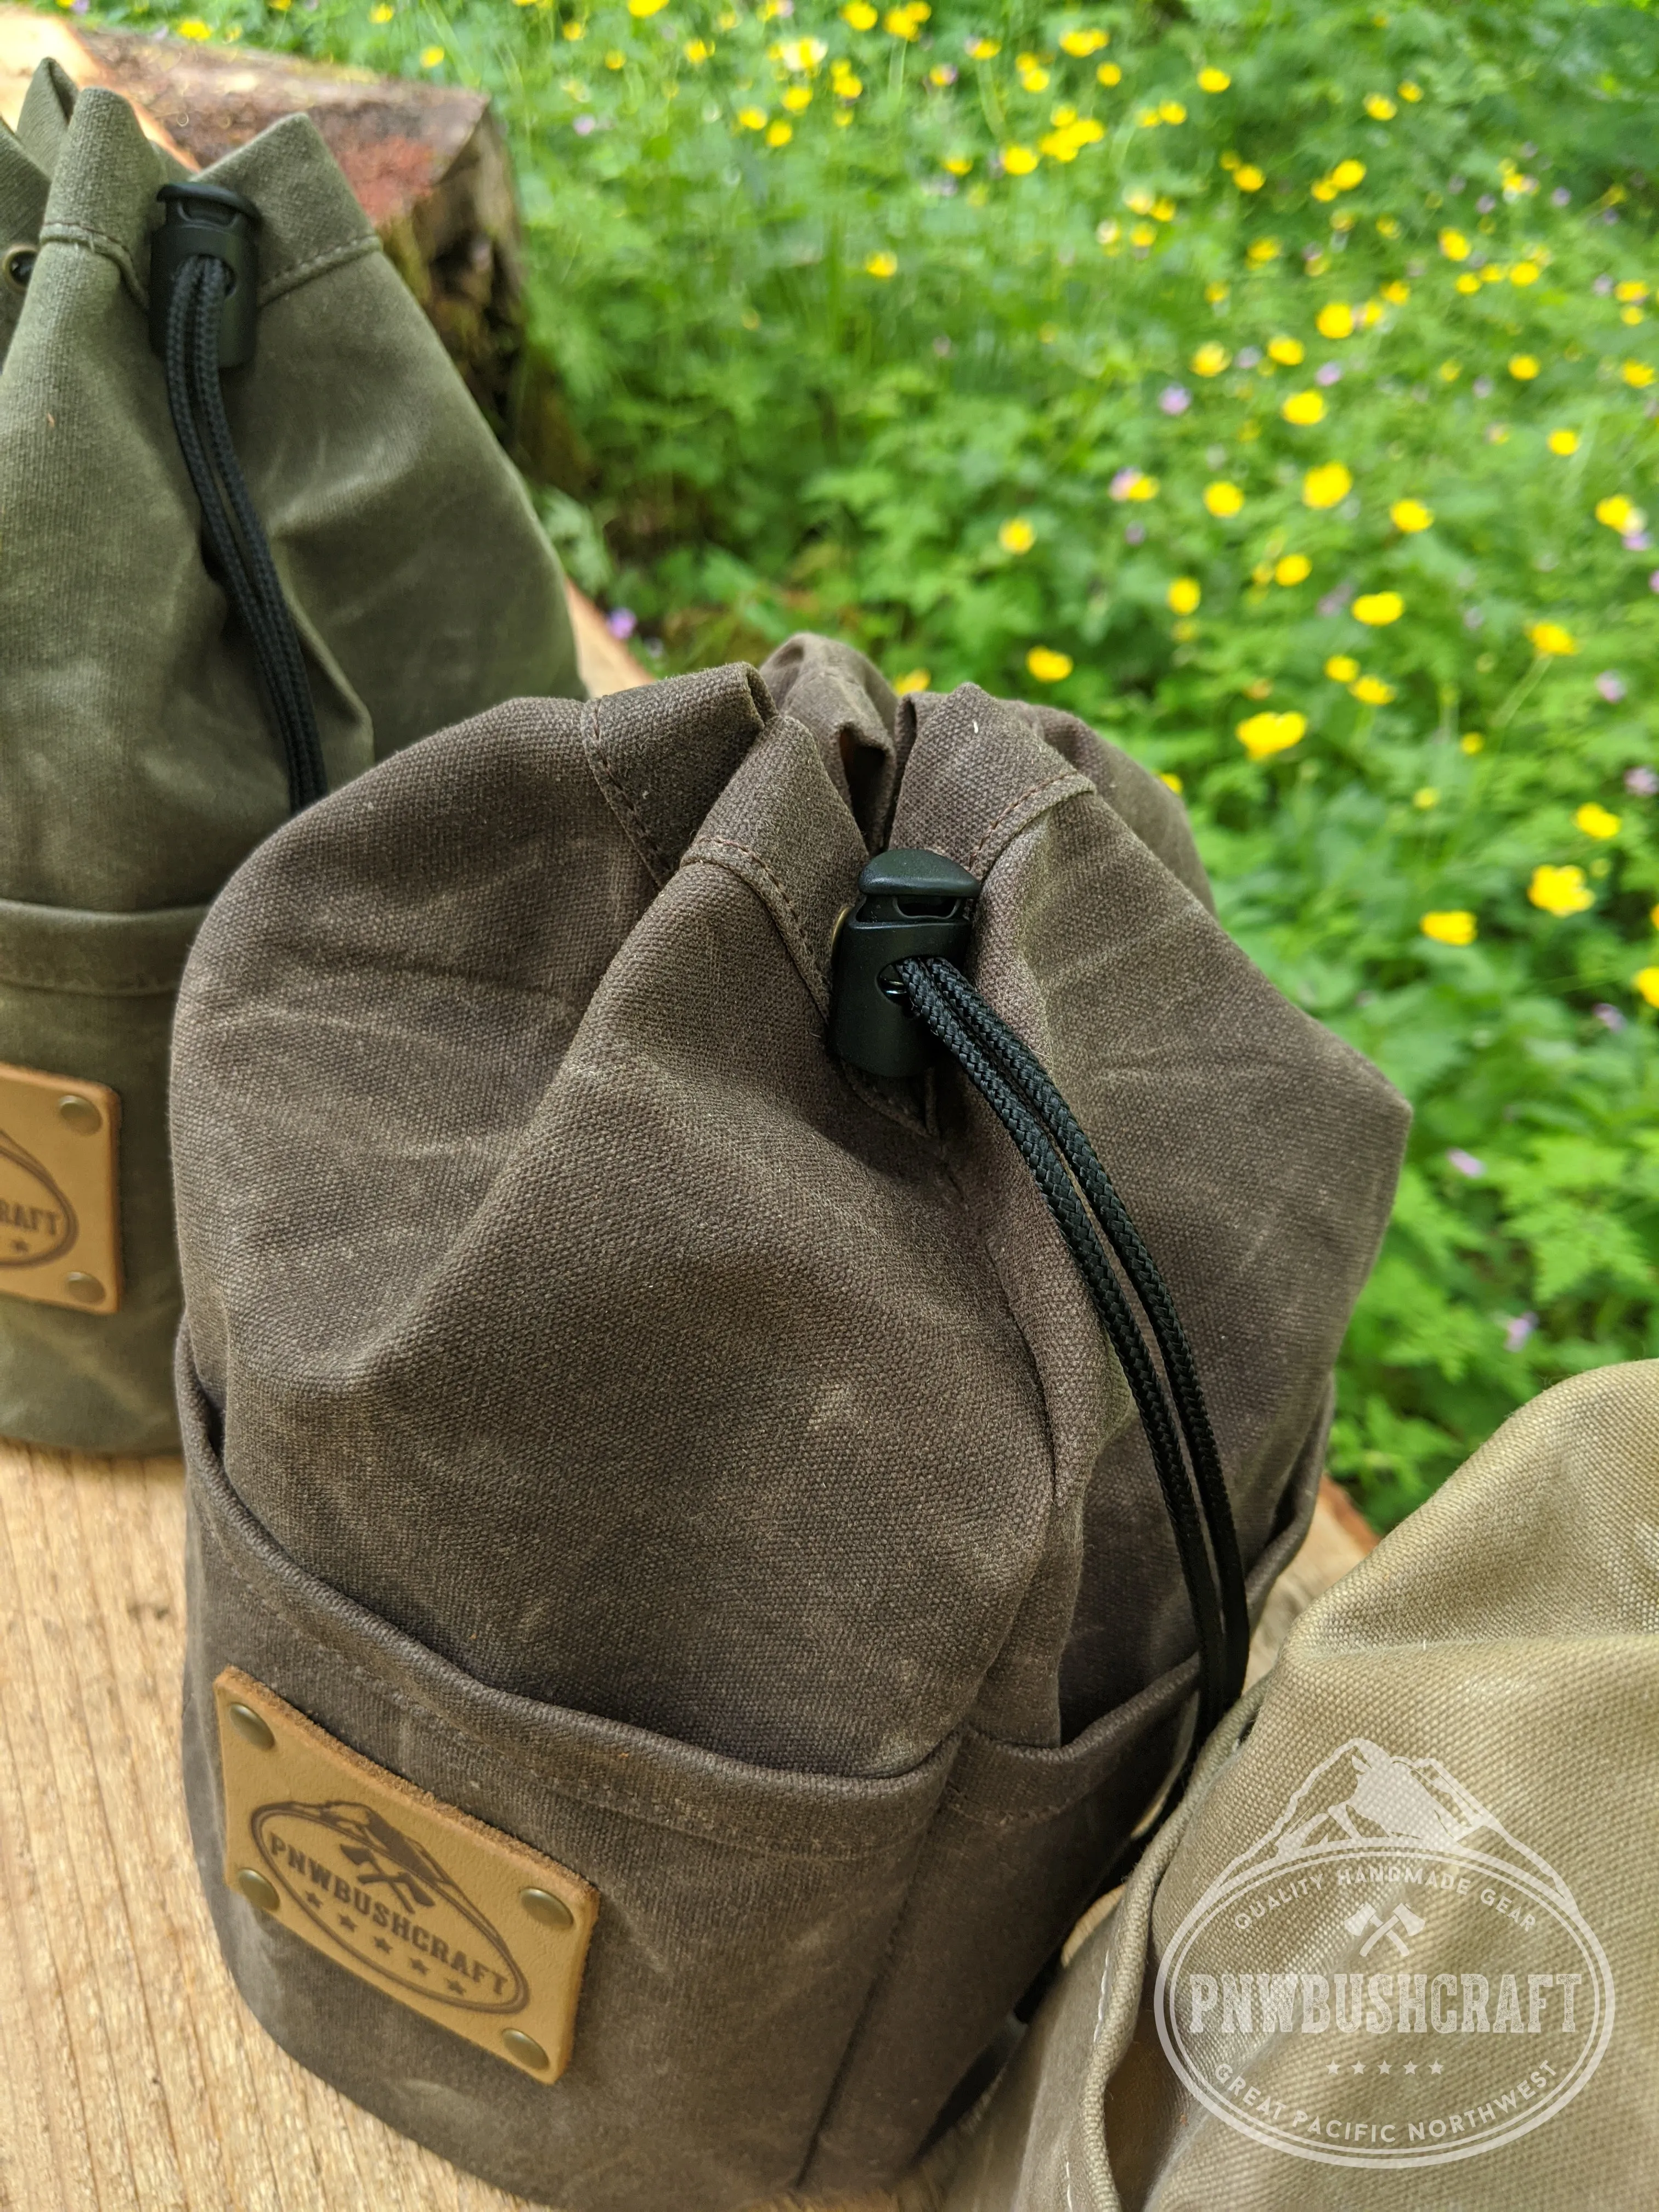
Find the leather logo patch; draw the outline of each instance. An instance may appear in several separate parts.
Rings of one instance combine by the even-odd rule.
[[[116,1311],[121,1300],[116,1145],[121,1109],[118,1093],[100,1084],[0,1064],[0,1293],[99,1314]]]
[[[240,1899],[373,1987],[531,2075],[551,2082],[568,2063],[586,1953],[599,1908],[598,1893],[572,1871],[361,1758],[240,1669],[225,1668],[215,1684],[226,1803],[225,1881]]]

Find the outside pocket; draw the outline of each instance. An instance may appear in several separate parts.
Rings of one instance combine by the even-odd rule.
[[[189,1632],[184,1733],[186,1790],[198,1864],[227,1963],[261,2023],[293,2056],[402,2130],[501,2186],[574,2212],[733,2212],[796,2181],[907,1892],[957,1752],[952,1741],[906,1776],[878,1781],[755,1768],[616,1723],[490,1689],[297,1567],[250,1516],[224,1475],[184,1331],[178,1356],[190,1500]],[[536,2081],[367,1985],[252,1909],[222,1881],[222,1801],[211,1684],[234,1663],[364,1757],[552,1857],[595,1886],[600,1901],[568,2072],[550,2086]],[[383,1542],[419,1545],[388,1498]]]

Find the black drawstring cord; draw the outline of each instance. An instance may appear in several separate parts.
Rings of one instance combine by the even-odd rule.
[[[236,615],[249,635],[266,710],[283,748],[290,811],[296,812],[327,793],[327,780],[304,656],[264,534],[235,454],[220,383],[220,319],[229,275],[222,260],[202,253],[190,257],[179,266],[167,309],[164,362],[168,401],[185,463],[200,503],[204,530]]]
[[[1174,1401],[1214,1553],[1224,1637],[1224,1669],[1231,1704],[1243,1690],[1251,1633],[1245,1580],[1217,1447],[1195,1363],[1170,1291],[1088,1139],[1042,1066],[947,959],[927,963],[932,979],[973,1037],[1002,1068],[1044,1123],[1101,1225],[1151,1325]]]

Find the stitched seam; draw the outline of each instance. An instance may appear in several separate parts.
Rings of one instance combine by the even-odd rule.
[[[781,882],[763,855],[737,840],[718,835],[700,837],[688,855],[689,860],[705,856],[710,848],[721,848],[737,854],[751,864],[771,885],[786,914],[798,950],[826,993],[829,987],[827,975],[813,950],[804,922]],[[723,865],[716,860],[709,865]]]
[[[58,223],[42,225],[40,244],[63,243],[80,246],[114,261],[142,306],[149,307],[149,287],[139,279],[128,246],[113,235],[91,224]]]
[[[580,724],[585,754],[603,795],[661,886],[675,871],[635,805],[626,786],[605,750],[599,728],[600,700],[592,700],[585,704]]]
[[[309,277],[333,267],[382,251],[378,238],[372,235],[328,250],[274,274],[259,289],[257,301],[261,307]]]
[[[1069,784],[1077,791],[1094,788],[1087,778],[1069,767],[1028,787],[1004,807],[981,833],[967,862],[969,873],[979,874],[981,859],[1003,827],[1031,801],[1061,784]]]
[[[726,1821],[709,1820],[682,1797],[658,1798],[647,1807],[597,1786],[546,1773],[538,1764],[532,1770],[555,1790],[601,1810],[612,1812],[641,1825],[730,1844],[758,1858],[854,1863],[886,1854],[933,1825],[940,1800],[929,1800],[926,1813],[899,1831],[865,1847],[834,1851],[812,1844],[781,1850],[756,1841]],[[389,1684],[354,1661],[343,1648],[341,1630],[330,1622],[320,1634],[315,1626],[296,1632],[322,1640],[338,1664],[370,1692],[468,1752],[499,1760],[510,1756],[488,1738],[441,1715],[430,1704]],[[205,1496],[204,1527],[224,1570],[266,1617],[291,1635],[296,1626],[265,1592],[251,1582],[233,1556],[217,1522],[214,1500]],[[665,1806],[680,1818],[665,1817],[661,1808]]]

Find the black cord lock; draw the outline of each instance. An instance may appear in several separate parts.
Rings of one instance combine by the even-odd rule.
[[[220,318],[218,362],[221,369],[240,366],[253,358],[257,321],[258,261],[255,233],[261,219],[258,210],[249,201],[227,188],[210,185],[169,183],[156,193],[164,210],[162,225],[152,234],[149,284],[149,329],[152,350],[165,355],[168,313],[175,284],[184,265],[193,257],[207,255],[225,264],[228,274]]]
[[[866,1073],[891,1079],[909,1079],[923,1072],[930,1054],[930,1036],[909,1009],[895,964],[906,957],[957,957],[967,945],[980,886],[976,878],[947,858],[925,850],[900,848],[880,854],[867,863],[859,878],[859,897],[839,926],[833,952],[829,1042],[836,1055]]]

